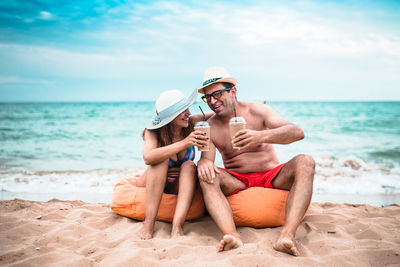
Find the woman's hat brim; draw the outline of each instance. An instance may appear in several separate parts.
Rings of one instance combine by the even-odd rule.
[[[187,98],[185,98],[186,103],[175,111],[169,115],[165,118],[161,120],[158,124],[151,124],[151,125],[147,127],[147,129],[152,130],[160,128],[166,125],[172,121],[181,113],[192,105],[196,99],[197,95],[197,89],[194,89],[194,90],[191,95]]]

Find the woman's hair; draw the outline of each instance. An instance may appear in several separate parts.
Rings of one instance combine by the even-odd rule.
[[[150,131],[154,131],[157,135],[158,142],[160,147],[166,146],[172,144],[172,136],[171,123],[168,123],[168,124],[160,128],[152,130]],[[189,126],[185,128],[182,129],[182,137],[185,138],[193,131],[193,127],[192,123],[189,122]],[[144,140],[145,131],[146,133],[147,128],[145,128],[142,133],[142,137]]]

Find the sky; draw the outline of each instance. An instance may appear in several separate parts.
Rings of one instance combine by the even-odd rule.
[[[153,101],[165,90],[179,89],[186,94],[201,86],[205,69],[214,66],[223,66],[238,80],[237,89],[239,100],[258,101],[365,101],[400,100],[400,1],[172,1],[52,1],[46,0],[24,1],[2,0],[0,4],[0,102],[139,101]]]

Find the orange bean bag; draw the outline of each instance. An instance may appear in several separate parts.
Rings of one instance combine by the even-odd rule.
[[[140,175],[141,174],[134,174],[133,176],[124,178],[115,185],[112,197],[111,209],[118,214],[138,220],[145,220],[145,209],[146,187],[137,187],[136,182]],[[157,217],[158,220],[172,222],[177,200],[177,195],[163,193]],[[192,203],[187,215],[186,220],[190,220],[204,216],[204,201],[199,187],[195,192],[195,195]]]
[[[256,228],[260,228],[282,226],[285,222],[285,214],[286,200],[289,192],[284,190],[259,187],[252,187],[227,197],[227,199],[232,209],[235,223],[238,226],[250,226]]]

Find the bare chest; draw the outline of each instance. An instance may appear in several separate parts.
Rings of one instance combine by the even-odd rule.
[[[216,125],[213,127],[211,127],[211,140],[222,155],[224,158],[224,155],[229,154],[236,154],[240,151],[233,149],[232,142],[232,140],[229,128],[229,123],[224,123],[226,124]],[[264,128],[262,122],[253,121],[248,118],[245,117],[246,121],[246,129],[257,130],[263,130]]]
[[[222,153],[233,152],[232,141],[230,134],[229,127],[228,125],[224,125],[224,126],[213,129],[211,129],[211,139],[214,144],[216,147],[220,152],[222,155]]]

